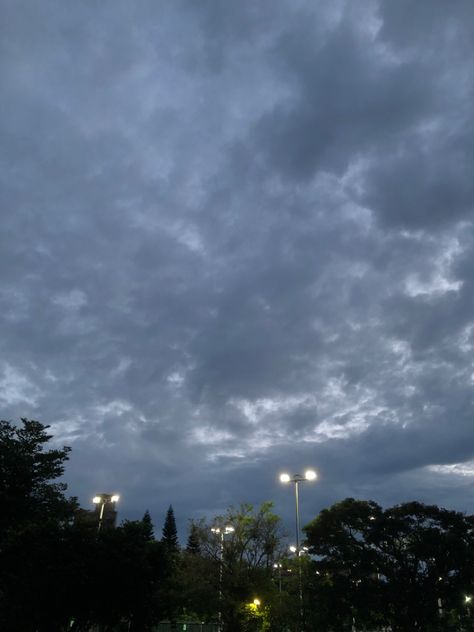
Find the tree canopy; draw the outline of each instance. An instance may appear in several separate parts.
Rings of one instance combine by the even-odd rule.
[[[384,510],[376,503],[349,498],[322,511],[318,517],[305,527],[310,552],[316,557],[310,570],[308,598],[310,594],[319,605],[319,612],[314,613],[314,624],[321,624],[324,617],[336,619],[332,612],[337,611],[337,619],[333,623],[341,626],[354,618],[361,626],[390,625],[393,630],[423,629],[427,630],[458,629],[459,618],[465,619],[468,614],[463,597],[471,592],[473,584],[474,526],[473,519],[460,513],[417,502],[404,503]]]

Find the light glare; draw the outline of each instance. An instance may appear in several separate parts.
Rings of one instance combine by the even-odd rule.
[[[113,502],[118,502],[120,498],[120,496],[116,494],[117,495],[112,495],[111,500]]]
[[[306,480],[310,480],[308,481],[315,480],[317,477],[317,475],[315,471],[310,469],[308,469],[307,471],[306,469],[305,476]]]
[[[290,475],[287,473],[282,473],[279,478],[282,483],[286,483],[290,482]]]
[[[99,496],[95,496],[93,499],[93,503],[96,504],[98,504],[102,502],[102,498]]]

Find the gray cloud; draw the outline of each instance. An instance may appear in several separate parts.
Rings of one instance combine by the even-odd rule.
[[[319,467],[321,484],[305,491],[305,517],[348,494],[390,503],[417,497],[471,511],[464,492],[473,475],[474,446],[471,420],[473,379],[472,258],[472,78],[469,69],[471,4],[417,3],[334,3],[325,8],[302,2],[240,3],[224,8],[212,3],[107,3],[66,9],[56,2],[6,4],[0,69],[3,94],[0,129],[5,152],[1,170],[0,293],[0,401],[3,418],[33,417],[52,425],[58,440],[74,447],[66,480],[85,503],[96,490],[121,490],[123,516],[137,516],[148,507],[158,520],[172,501],[180,519],[221,510],[228,504],[274,498],[285,517],[292,516],[288,494],[275,483],[279,468]]]

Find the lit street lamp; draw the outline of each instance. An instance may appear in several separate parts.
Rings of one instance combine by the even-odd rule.
[[[219,598],[218,627],[218,632],[221,632],[222,626],[222,591],[223,569],[223,563],[224,541],[225,535],[235,532],[235,527],[228,525],[222,528],[220,527],[214,527],[210,530],[215,534],[220,536],[219,571],[219,593],[218,591]]]
[[[273,567],[278,573],[278,584],[280,597],[281,597],[282,587],[282,566],[284,566],[280,563],[275,563],[274,562]]]
[[[299,587],[300,612],[301,620],[303,619],[303,594],[302,587],[301,566],[300,529],[299,500],[299,484],[303,482],[310,482],[317,479],[317,473],[311,469],[305,471],[304,475],[298,474],[291,476],[287,473],[281,473],[279,479],[284,484],[293,483],[295,491],[296,521],[296,546],[294,551],[296,555],[298,565]]]
[[[299,504],[299,483],[303,482],[316,480],[317,476],[316,472],[310,469],[305,472],[304,476],[296,474],[291,477],[288,473],[282,473],[280,476],[280,481],[285,484],[292,482],[295,488],[296,519],[296,551],[299,557],[300,545],[299,547],[300,537],[300,527]]]
[[[104,514],[105,506],[107,504],[111,504],[114,511],[116,503],[120,500],[120,496],[117,494],[107,494],[103,493],[96,495],[93,499],[93,503],[98,506],[100,506],[98,528],[98,532],[100,532],[102,526]]]

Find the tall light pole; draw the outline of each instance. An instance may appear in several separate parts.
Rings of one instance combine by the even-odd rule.
[[[115,506],[121,497],[117,494],[107,494],[103,493],[96,495],[93,499],[93,503],[100,507],[99,513],[98,530],[99,533],[101,529],[103,521],[105,506],[107,504],[113,504],[113,510],[115,510]]]
[[[234,532],[235,528],[230,525],[228,525],[224,527],[215,527],[211,528],[212,532],[220,537],[219,558],[219,582],[218,597],[219,601],[218,624],[218,632],[221,632],[222,628],[222,592],[223,568],[224,536]]]
[[[296,546],[295,553],[297,558],[299,585],[299,592],[300,612],[301,622],[303,619],[303,596],[302,581],[301,564],[300,531],[299,499],[299,484],[303,482],[313,481],[317,479],[317,473],[312,468],[305,471],[304,475],[298,474],[291,476],[287,473],[281,473],[279,478],[283,484],[294,483],[295,495],[296,519]]]

